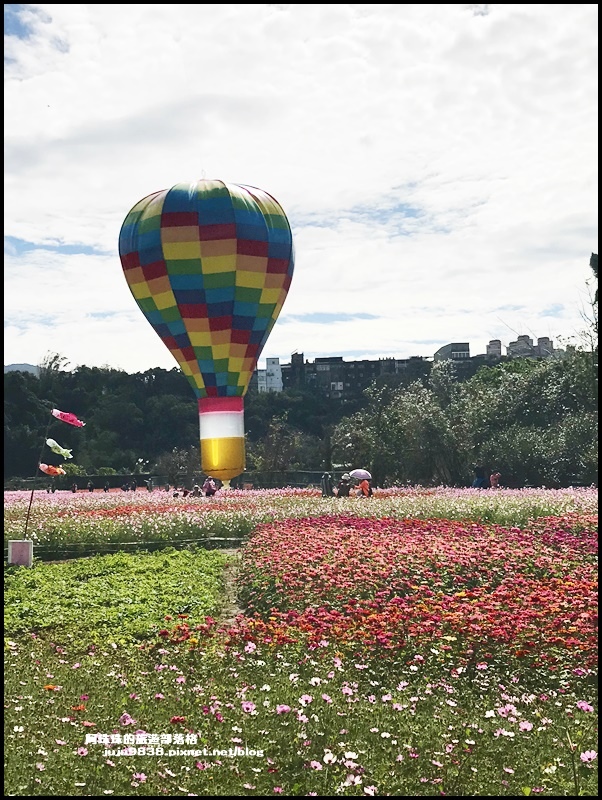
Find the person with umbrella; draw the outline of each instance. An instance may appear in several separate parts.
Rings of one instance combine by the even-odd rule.
[[[350,476],[359,481],[358,490],[358,496],[363,497],[371,497],[373,493],[371,483],[372,477],[370,471],[363,469],[358,469],[351,471]]]

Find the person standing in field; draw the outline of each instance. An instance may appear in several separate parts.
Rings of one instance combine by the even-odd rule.
[[[490,484],[490,488],[495,489],[495,488],[499,488],[499,484],[501,476],[501,473],[494,471],[490,476],[489,480]]]
[[[322,497],[330,497],[334,496],[332,475],[329,472],[325,472],[321,478],[321,487]]]
[[[475,478],[472,484],[472,488],[489,488],[489,482],[486,476],[485,469],[479,465],[474,468]]]
[[[211,476],[207,476],[206,480],[204,481],[202,489],[206,497],[210,497],[214,496],[217,490],[217,486],[214,480]]]

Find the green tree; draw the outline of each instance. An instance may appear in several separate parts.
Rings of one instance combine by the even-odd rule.
[[[170,451],[162,454],[154,461],[152,468],[152,472],[158,475],[166,476],[169,483],[175,485],[179,485],[188,481],[195,475],[199,475],[201,471],[200,456],[200,445],[185,448],[174,448]]]

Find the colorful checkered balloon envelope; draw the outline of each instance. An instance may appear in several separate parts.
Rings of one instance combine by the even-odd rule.
[[[292,278],[294,263],[292,234],[286,215],[276,200],[260,189],[213,180],[179,184],[144,198],[130,210],[122,226],[119,239],[119,253],[127,283],[140,309],[179,364],[198,398],[201,428],[201,458],[204,471],[225,481],[244,471],[243,398],[263,348],[284,303]]]

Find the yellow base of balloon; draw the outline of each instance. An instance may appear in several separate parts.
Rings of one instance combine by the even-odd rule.
[[[207,475],[220,480],[223,484],[222,489],[230,489],[230,480],[245,471],[245,442],[244,437],[228,437],[226,438],[200,439],[202,471]]]

